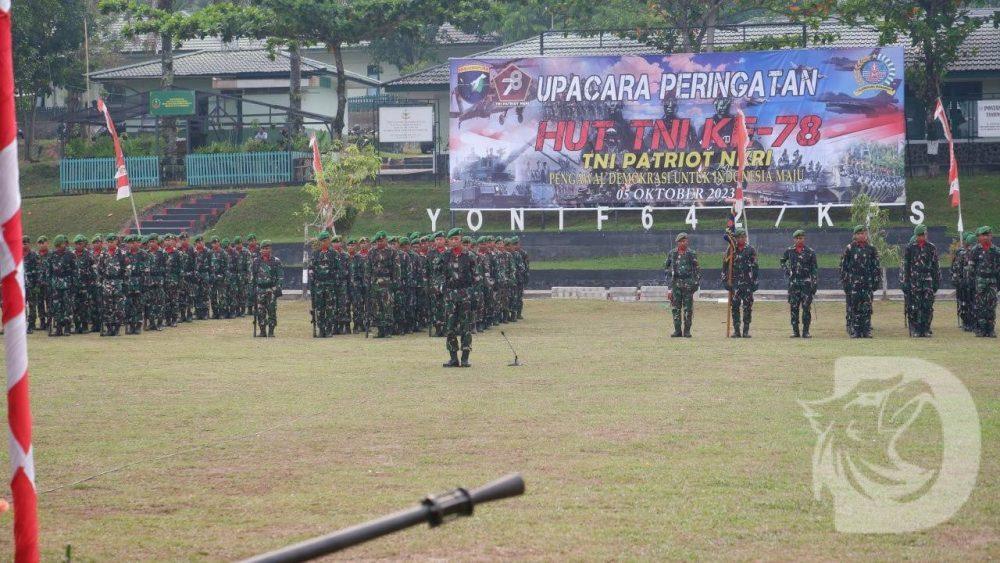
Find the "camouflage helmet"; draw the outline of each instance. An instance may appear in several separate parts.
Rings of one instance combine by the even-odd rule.
[[[55,237],[54,242],[55,245],[64,244],[68,242],[66,235],[60,234]]]

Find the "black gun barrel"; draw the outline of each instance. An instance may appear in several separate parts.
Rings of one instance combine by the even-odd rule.
[[[341,530],[247,559],[244,563],[281,563],[307,561],[425,522],[434,527],[456,517],[471,515],[476,504],[498,500],[522,494],[526,487],[520,474],[510,474],[471,491],[461,488],[439,495],[427,497],[417,506]]]

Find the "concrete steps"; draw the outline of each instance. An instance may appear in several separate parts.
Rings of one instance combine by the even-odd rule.
[[[247,195],[241,192],[231,192],[229,193],[216,193],[191,197],[140,218],[139,222],[143,231],[161,233],[179,233],[183,231],[194,233],[202,232],[216,222],[221,215],[236,205]],[[134,225],[127,228],[126,233],[133,233],[137,231]]]

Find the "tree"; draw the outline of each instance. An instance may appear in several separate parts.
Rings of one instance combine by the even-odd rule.
[[[135,0],[100,0],[99,7],[103,13],[113,13],[125,15],[126,23],[122,32],[128,37],[144,34],[157,34],[160,39],[161,80],[159,85],[164,89],[172,89],[174,80],[173,51],[175,44],[187,39],[206,36],[207,32],[199,27],[201,20],[190,14],[178,10],[174,0],[154,0],[152,6]],[[176,144],[177,134],[177,123],[175,117],[163,117],[161,130],[165,146],[164,153],[169,164],[176,164],[177,154]]]
[[[838,5],[837,9],[843,21],[854,25],[862,23],[872,26],[880,33],[879,43],[883,45],[895,44],[902,38],[907,38],[911,46],[918,50],[919,56],[913,64],[907,65],[905,77],[909,86],[925,108],[926,132],[935,131],[933,113],[935,102],[941,95],[941,86],[951,64],[968,53],[962,53],[961,47],[967,37],[985,24],[990,23],[996,28],[1000,22],[1000,11],[987,16],[974,15],[971,8],[982,3],[965,0],[846,0]]]
[[[335,231],[335,223],[347,216],[349,209],[359,213],[368,212],[381,213],[382,209],[381,203],[382,189],[374,181],[381,167],[381,158],[376,155],[372,145],[361,148],[356,145],[350,144],[326,154],[323,158],[324,167],[322,177],[309,184],[304,188],[313,201],[313,207],[306,207],[305,212],[311,216],[315,212],[317,225],[328,226]]]
[[[887,228],[891,225],[888,208],[880,207],[868,194],[858,194],[851,200],[851,213],[852,223],[856,225],[862,224],[868,227],[868,241],[876,250],[880,256],[882,267],[883,298],[887,296],[886,262],[896,262],[899,258],[899,250],[897,246],[889,244],[886,239]]]
[[[16,23],[13,28],[13,51],[15,70],[15,86],[22,123],[26,123],[25,136],[25,154],[31,160],[34,141],[35,117],[39,98],[53,94],[56,87],[80,91],[84,89],[80,77],[83,71],[80,54],[83,38],[84,4],[75,0],[37,0],[33,2],[13,2],[12,7],[12,18]]]

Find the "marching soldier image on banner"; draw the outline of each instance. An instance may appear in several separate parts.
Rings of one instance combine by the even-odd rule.
[[[874,293],[882,284],[882,272],[877,250],[868,243],[868,228],[862,224],[854,228],[854,239],[845,249],[840,262],[840,273],[843,290],[846,298],[846,324],[848,335],[852,338],[872,338],[871,320],[872,312],[872,304]]]
[[[914,241],[907,245],[903,253],[900,271],[901,288],[907,296],[907,314],[909,333],[911,337],[930,337],[935,295],[940,283],[940,271],[938,254],[935,246],[927,240],[927,226],[919,225],[914,228]]]
[[[796,230],[793,234],[794,245],[785,250],[779,264],[786,275],[788,286],[788,301],[790,308],[790,318],[793,338],[810,338],[810,327],[812,319],[812,303],[818,287],[818,264],[815,251],[805,244],[805,230]]]
[[[691,337],[691,331],[693,316],[693,298],[699,287],[701,277],[701,273],[696,252],[688,247],[688,234],[680,233],[674,238],[677,246],[669,253],[665,263],[665,273],[670,286],[668,297],[671,305],[674,327],[671,337]]]

